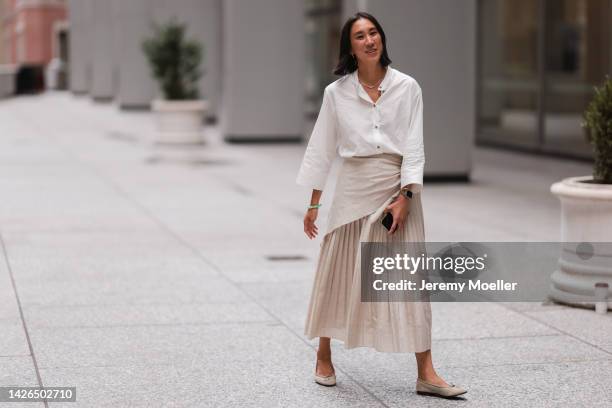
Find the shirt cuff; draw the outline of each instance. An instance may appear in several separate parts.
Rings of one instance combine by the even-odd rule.
[[[296,183],[299,185],[322,191],[325,186],[327,178],[327,172],[320,172],[307,174],[304,172],[300,171],[296,179]]]
[[[414,193],[421,193],[423,186],[423,176],[422,172],[416,173],[418,172],[410,171],[411,172],[405,171],[407,172],[402,172],[401,177],[401,187],[406,186],[412,184],[412,187],[409,189]]]

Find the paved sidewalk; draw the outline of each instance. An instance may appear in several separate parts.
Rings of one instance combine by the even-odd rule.
[[[415,395],[416,364],[411,354],[386,354],[367,349],[344,350],[340,342],[332,342],[339,386],[325,389],[312,382],[315,342],[304,338],[302,331],[320,240],[308,241],[302,232],[301,219],[310,194],[293,183],[305,146],[293,145],[229,145],[221,142],[217,128],[208,128],[206,146],[168,146],[154,144],[151,114],[119,111],[112,105],[99,104],[64,93],[0,100],[0,385],[77,386],[77,403],[49,404],[53,407],[217,407],[221,406],[278,407],[533,406],[609,406],[612,365],[612,317],[554,304],[434,303],[433,355],[437,369],[448,380],[469,388],[465,401],[448,401]],[[422,192],[428,241],[556,241],[559,237],[559,204],[548,192],[550,184],[566,176],[589,174],[589,165],[476,148],[472,184],[427,184]],[[322,201],[325,206],[334,186],[328,186]],[[23,404],[18,407],[43,407],[42,403]]]

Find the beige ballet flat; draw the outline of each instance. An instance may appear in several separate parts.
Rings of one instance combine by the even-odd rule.
[[[321,376],[317,374],[318,363],[318,359],[315,368],[314,381],[319,384],[325,386],[335,386],[336,384],[336,380],[335,373],[330,375],[331,376]],[[332,370],[333,368],[333,363],[332,365]]]
[[[468,391],[451,383],[450,387],[443,387],[428,383],[418,378],[417,379],[416,386],[416,390],[417,394],[435,396],[445,398],[450,398],[458,396],[466,393]]]

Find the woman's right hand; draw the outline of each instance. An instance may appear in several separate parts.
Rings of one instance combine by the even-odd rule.
[[[318,229],[315,224],[318,214],[318,209],[314,208],[312,209],[308,209],[304,217],[304,231],[309,238],[311,239],[315,238],[318,233]]]

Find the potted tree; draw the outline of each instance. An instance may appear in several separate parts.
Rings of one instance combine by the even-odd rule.
[[[602,244],[612,242],[612,79],[606,78],[604,84],[595,90],[595,95],[585,112],[583,127],[587,128],[587,138],[593,147],[594,155],[594,167],[592,176],[573,177],[565,179],[552,185],[551,190],[561,200],[561,227],[562,243],[583,243],[579,245],[565,244],[559,262],[559,268],[552,274],[551,298],[565,303],[591,306],[597,301],[594,297],[594,285],[612,287],[612,268],[610,268],[611,252],[610,245]],[[606,296],[610,298],[609,291]]]
[[[142,48],[150,65],[152,73],[159,85],[163,98],[153,100],[152,109],[155,114],[160,140],[164,142],[197,143],[202,142],[202,129],[203,117],[207,108],[207,102],[199,99],[198,81],[201,76],[200,65],[202,58],[202,47],[197,41],[185,39],[186,26],[173,19],[163,25],[153,24],[154,34],[143,41]]]

